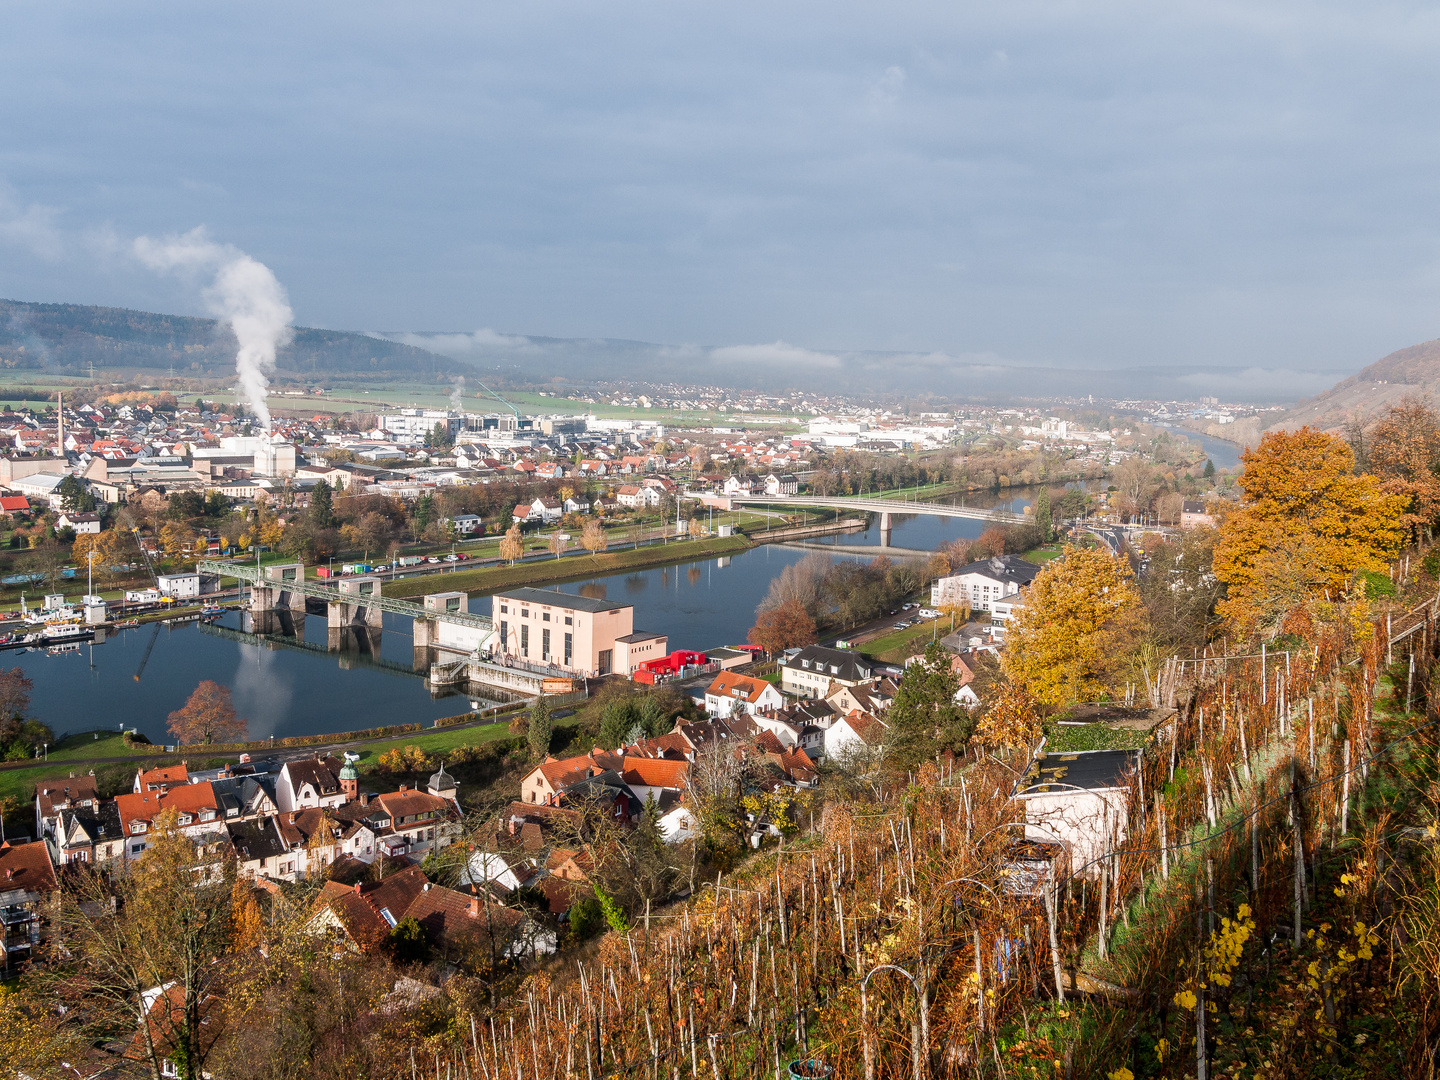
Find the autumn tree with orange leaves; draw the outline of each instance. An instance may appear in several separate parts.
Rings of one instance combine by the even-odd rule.
[[[1426,403],[1415,397],[1406,397],[1385,412],[1368,434],[1368,471],[1380,477],[1385,492],[1405,497],[1407,506],[1400,522],[1415,540],[1428,532],[1440,516],[1440,419]]]
[[[1306,427],[1296,431],[1265,434],[1260,446],[1243,453],[1244,472],[1239,482],[1246,501],[1223,521],[1214,556],[1214,573],[1229,589],[1216,611],[1242,626],[1273,626],[1293,607],[1324,596],[1339,601],[1357,572],[1383,571],[1404,540],[1402,519],[1408,500],[1405,495],[1385,490],[1379,477],[1353,474],[1354,451],[1337,437]]]
[[[237,716],[232,702],[230,689],[211,680],[202,680],[181,709],[169,713],[167,728],[180,744],[205,744],[243,740],[247,730],[247,721]]]
[[[815,622],[798,600],[792,598],[777,606],[760,613],[748,636],[749,643],[759,646],[772,655],[790,648],[809,646],[817,641],[817,630]]]

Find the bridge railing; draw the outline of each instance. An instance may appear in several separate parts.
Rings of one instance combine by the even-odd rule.
[[[489,617],[458,611],[428,612],[423,606],[412,601],[386,597],[382,593],[362,595],[342,592],[334,585],[302,579],[279,581],[263,577],[263,569],[249,564],[212,560],[202,560],[197,563],[197,571],[238,579],[254,587],[271,588],[358,607],[376,607],[384,611],[413,618],[432,618],[487,630],[494,628]]]

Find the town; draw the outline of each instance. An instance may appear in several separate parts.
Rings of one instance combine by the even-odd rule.
[[[0,79],[7,123],[0,167],[0,1080],[1434,1080],[1440,1065],[1440,347],[1435,325],[1432,12],[1409,5],[785,5],[585,4],[107,5],[7,4]]]

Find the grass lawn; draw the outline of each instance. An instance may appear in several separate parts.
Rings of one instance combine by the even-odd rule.
[[[1098,750],[1139,749],[1144,746],[1148,737],[1146,732],[1131,728],[1113,728],[1100,723],[1094,723],[1081,726],[1067,726],[1052,722],[1044,724],[1044,730],[1047,737],[1046,752],[1051,753]]]
[[[901,631],[892,631],[882,636],[863,643],[859,647],[864,654],[877,661],[885,663],[901,663],[910,656],[923,651],[925,646],[933,639],[937,639],[949,633],[950,619],[943,618],[936,620],[929,620]]]
[[[119,730],[111,731],[89,731],[65,735],[57,745],[51,747],[48,757],[52,761],[89,761],[94,759],[126,756],[147,757],[155,755],[143,753],[141,748],[126,747]]]
[[[1059,544],[1050,544],[1032,549],[1024,553],[1021,558],[1030,562],[1042,565],[1052,559],[1059,557],[1063,553]]]

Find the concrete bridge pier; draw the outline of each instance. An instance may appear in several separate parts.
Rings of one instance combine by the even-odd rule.
[[[366,598],[373,597],[377,599],[381,596],[381,579],[377,576],[368,576],[341,579],[338,584],[338,592],[341,598],[327,603],[328,626],[334,628],[358,624],[379,629],[383,623],[383,612],[379,606],[365,603]]]
[[[253,584],[251,588],[251,611],[257,613],[295,609],[303,611],[305,598],[302,593],[286,587],[290,582],[304,582],[304,563],[291,563],[287,564],[274,564],[263,568],[262,583]]]
[[[266,636],[297,637],[295,620],[291,612],[287,607],[269,606],[258,610],[252,609],[249,613],[249,619],[242,622],[248,632]]]
[[[340,653],[340,665],[343,670],[355,666],[346,658],[357,656],[379,657],[381,653],[381,642],[382,632],[379,628],[361,623],[353,623],[341,626],[329,625],[327,632],[327,647],[331,651]]]
[[[434,660],[434,647],[437,631],[436,621],[432,619],[416,618],[413,622],[413,665],[416,672],[431,670]]]
[[[892,516],[890,512],[882,512],[880,515],[881,545],[886,547],[890,546],[892,527]]]
[[[379,607],[343,602],[328,602],[327,607],[327,621],[330,629],[342,628],[354,626],[366,626],[379,630],[383,624],[383,613]]]

